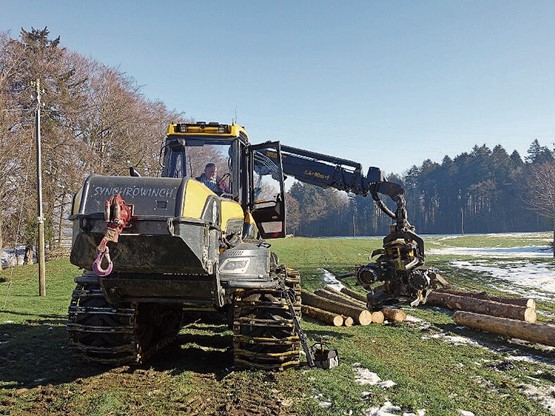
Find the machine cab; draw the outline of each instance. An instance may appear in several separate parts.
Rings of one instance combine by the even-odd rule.
[[[216,169],[215,182],[218,186],[211,189],[223,198],[235,201],[240,204],[245,213],[246,224],[252,217],[262,238],[276,238],[285,236],[285,202],[284,179],[280,146],[279,142],[268,142],[257,145],[250,145],[247,133],[244,128],[236,124],[227,124],[198,122],[171,124],[168,128],[165,143],[161,151],[163,177],[190,177],[200,181],[207,165],[213,163]],[[271,153],[272,157],[266,155]],[[246,231],[244,236],[250,232]]]

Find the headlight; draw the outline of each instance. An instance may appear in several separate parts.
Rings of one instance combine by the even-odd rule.
[[[229,258],[222,263],[219,268],[220,273],[229,274],[242,274],[246,272],[250,263],[250,259],[237,259]]]

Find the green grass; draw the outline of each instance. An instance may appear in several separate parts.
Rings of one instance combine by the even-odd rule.
[[[221,319],[189,323],[181,332],[176,343],[143,366],[110,368],[90,366],[75,360],[68,352],[65,319],[77,269],[63,259],[47,263],[47,297],[38,297],[38,274],[36,266],[24,266],[0,272],[0,414],[107,415],[162,415],[178,413],[196,415],[245,414],[249,413],[296,415],[359,415],[388,401],[408,412],[426,409],[426,415],[457,415],[460,408],[480,415],[550,415],[549,411],[524,394],[521,384],[533,384],[544,388],[555,387],[554,367],[555,355],[553,350],[538,345],[512,341],[490,334],[457,327],[452,322],[449,311],[428,307],[412,309],[408,312],[424,322],[395,325],[376,325],[333,328],[308,319],[303,320],[303,328],[312,340],[324,339],[340,351],[341,365],[331,371],[299,369],[280,372],[232,371],[231,335]],[[337,274],[351,271],[354,266],[367,263],[369,254],[381,245],[381,239],[318,239],[295,238],[272,241],[272,249],[276,251],[282,263],[301,271],[304,288],[311,290],[323,286],[321,269],[326,268]],[[451,256],[433,255],[428,258],[429,265],[435,267],[453,283],[463,288],[492,291],[487,275],[454,268],[449,263]],[[444,245],[475,247],[525,246],[534,238],[521,238],[508,242],[498,237],[466,237],[444,240],[436,236],[425,240],[428,247],[440,247]],[[355,365],[376,373],[384,380],[392,380],[397,384],[390,388],[359,384],[356,380]],[[454,346],[447,337],[464,337],[474,342]],[[555,311],[553,301],[539,304],[542,310]],[[533,361],[512,361],[511,356],[533,356]],[[362,292],[353,279],[349,277],[344,283]],[[318,402],[330,402],[332,407],[325,409]]]

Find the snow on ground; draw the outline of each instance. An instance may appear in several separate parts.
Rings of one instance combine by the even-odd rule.
[[[325,269],[322,269],[322,278],[323,282],[330,286],[338,291],[340,291],[344,286],[335,276],[334,274],[329,271]]]
[[[553,253],[551,247],[547,246],[526,246],[522,247],[504,247],[482,248],[460,247],[438,248],[430,249],[426,251],[426,254],[430,255],[471,256],[475,257],[518,258],[553,258]]]
[[[506,291],[508,290],[524,296],[532,297],[538,300],[542,300],[555,301],[555,263],[536,264],[525,261],[518,261],[514,262],[498,260],[495,266],[490,263],[486,263],[479,261],[460,261],[454,260],[449,263],[453,266],[462,269],[485,273],[493,279],[492,285],[499,283],[499,289]]]
[[[7,248],[3,250],[0,254],[0,261],[3,268],[12,267],[23,264],[24,257],[25,253],[25,247],[21,246],[23,247],[18,247],[17,252],[12,248]]]
[[[555,387],[553,386],[534,385],[528,384],[523,384],[521,387],[525,395],[536,401],[540,402],[551,414],[555,415]]]

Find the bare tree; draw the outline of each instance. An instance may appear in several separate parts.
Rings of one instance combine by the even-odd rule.
[[[554,239],[553,248],[553,253],[555,258],[555,161],[545,162],[547,163],[535,164],[531,164],[526,171],[524,180],[525,184],[525,190],[526,202],[528,206],[542,217],[549,221],[553,224],[553,235]]]
[[[43,190],[44,208],[48,242],[61,241],[63,224],[72,195],[81,185],[85,176],[91,173],[116,175],[127,174],[129,166],[138,166],[146,175],[153,176],[159,173],[158,157],[165,130],[169,121],[179,121],[180,115],[168,110],[161,102],[147,100],[140,92],[140,88],[132,78],[120,72],[61,47],[59,38],[50,39],[48,29],[37,30],[32,28],[29,32],[22,29],[19,40],[11,39],[7,33],[0,33],[0,248],[8,235],[11,244],[16,241],[34,242],[36,195],[34,152],[34,113],[36,101],[32,82],[39,78],[43,89],[42,100]]]

